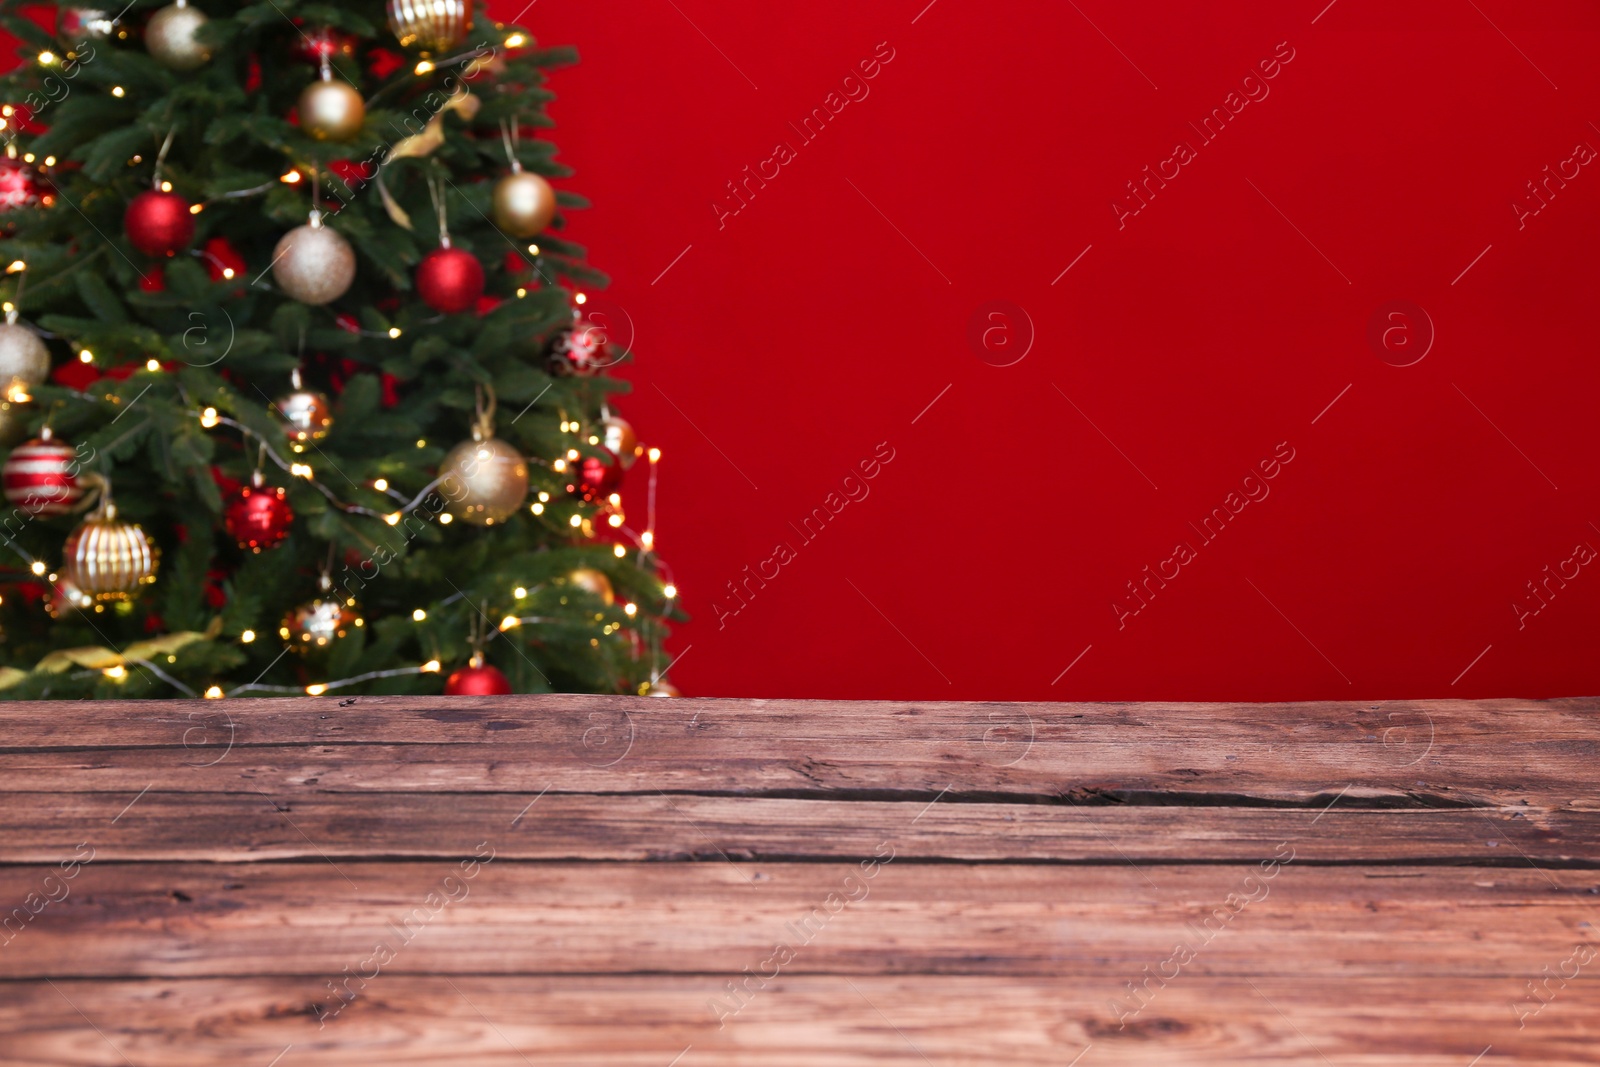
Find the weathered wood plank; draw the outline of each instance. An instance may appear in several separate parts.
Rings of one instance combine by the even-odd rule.
[[[1575,810],[1600,808],[1589,770],[1600,761],[1600,704],[1594,701],[1423,702],[1361,705],[1054,705],[846,704],[830,702],[659,701],[564,696],[457,702],[364,697],[348,708],[329,700],[0,705],[0,791],[234,790],[249,782],[279,791],[328,790],[667,792],[904,797],[933,795],[947,789],[961,795],[1097,799],[1316,804],[1348,788],[1353,801],[1419,805],[1531,803]]]
[[[0,1001],[0,1063],[8,1067],[213,1067],[217,1064],[438,1067],[512,1067],[556,1063],[578,1067],[862,1067],[1005,1064],[1009,1067],[1305,1067],[1511,1067],[1576,1067],[1595,1064],[1600,1000],[1570,986],[1519,1030],[1515,1006],[1527,995],[1520,981],[1439,976],[1424,983],[1397,979],[1231,978],[1186,973],[1172,982],[1123,1030],[1108,1005],[1115,992],[1074,978],[779,975],[720,1026],[710,1003],[726,996],[724,975],[584,977],[417,977],[383,974],[319,1027],[331,997],[315,979],[271,978],[6,983]]]
[[[414,973],[530,973],[731,972],[760,965],[781,941],[797,948],[792,973],[932,973],[1084,975],[1119,982],[1167,959],[1180,939],[1197,945],[1200,966],[1211,973],[1245,975],[1537,976],[1600,928],[1600,872],[1442,867],[1341,868],[1280,865],[1265,879],[1258,866],[1022,866],[729,862],[695,864],[521,863],[498,857],[471,870],[450,861],[245,864],[120,864],[90,861],[0,948],[0,977],[303,974],[335,977],[371,958],[379,943],[391,948],[390,970]],[[48,867],[0,867],[0,902],[50,893]],[[495,846],[464,830],[458,856],[489,855]],[[879,855],[899,855],[889,833]],[[1298,857],[1290,841],[1277,854]]]
[[[99,861],[247,861],[332,858],[436,858],[458,856],[465,835],[494,840],[499,855],[509,859],[675,861],[738,859],[863,859],[891,833],[900,859],[1074,863],[1251,862],[1271,856],[1278,841],[1294,841],[1300,863],[1324,863],[1600,866],[1600,812],[1549,811],[1538,807],[1357,809],[1335,805],[1327,809],[999,803],[847,801],[680,795],[321,793],[169,793],[152,790],[136,798],[120,793],[13,793],[4,795],[0,863],[55,863],[90,839]]]

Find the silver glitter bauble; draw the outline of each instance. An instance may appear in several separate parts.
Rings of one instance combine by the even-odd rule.
[[[313,216],[313,221],[286,233],[274,249],[273,276],[279,287],[293,299],[312,305],[327,304],[346,293],[354,280],[356,263],[354,251],[344,238]]]
[[[146,49],[158,62],[172,70],[189,71],[198,69],[211,59],[210,49],[198,41],[197,32],[209,19],[204,13],[188,5],[185,0],[178,1],[158,11],[150,18],[145,30]]]
[[[291,642],[291,647],[300,649],[325,647],[333,641],[346,635],[352,627],[360,627],[362,622],[351,601],[324,596],[294,608],[286,617],[280,629],[280,636]]]
[[[14,322],[0,323],[0,392],[13,393],[17,388],[37,385],[47,378],[51,367],[49,351],[46,345],[32,329]]]
[[[450,503],[451,512],[466,521],[479,525],[492,525],[508,518],[518,510],[528,495],[529,483],[527,461],[516,448],[497,438],[488,437],[482,440],[463,442],[447,455],[440,467],[441,487]]]

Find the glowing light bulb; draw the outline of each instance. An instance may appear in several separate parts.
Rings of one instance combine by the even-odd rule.
[[[401,518],[401,513],[397,511],[384,516],[384,521],[389,525],[394,526],[398,524]]]
[[[43,575],[47,568],[45,563],[41,561],[34,561],[31,565],[31,570],[34,575]]]
[[[327,692],[328,685],[319,683],[306,686],[306,693],[311,696],[320,696]]]
[[[421,665],[420,671],[426,673],[436,673],[440,671],[442,666],[439,660],[433,659]]]
[[[582,517],[578,514],[571,515],[570,524],[573,527],[579,527],[582,523]]]
[[[545,509],[543,503],[536,502],[529,507],[532,514],[537,515],[542,514]]]
[[[676,598],[678,591],[675,585],[669,584],[664,587],[663,594],[668,599],[672,599]]]
[[[661,450],[658,448],[652,447],[648,453],[649,462],[654,463],[658,462],[661,456]]]
[[[56,157],[52,155],[46,157],[44,164],[47,167],[54,166],[56,162]]]
[[[125,94],[124,88],[120,86],[114,86],[111,91],[113,96],[117,98],[122,98]]]
[[[434,70],[435,66],[431,61],[423,60],[416,64],[413,72],[417,75],[424,75]]]
[[[614,555],[618,558],[624,558],[626,554],[626,549],[624,545],[620,544],[616,544],[614,547]]]
[[[527,291],[525,288],[519,287],[516,292],[516,296],[519,298],[525,298]]]
[[[515,616],[509,615],[502,619],[499,625],[500,632],[504,632],[520,626],[520,620]]]
[[[203,209],[203,204],[195,204],[190,206],[189,210],[191,214],[198,215]]]
[[[513,596],[518,599],[524,599],[527,595],[527,588],[518,586],[513,591]]]
[[[439,517],[439,521],[441,525],[448,525],[453,521],[453,517],[449,512],[444,512]]]
[[[615,528],[620,527],[623,523],[624,520],[622,514],[612,514],[608,520],[609,525]]]
[[[223,691],[219,686],[213,685],[205,689],[204,696],[207,699],[221,699],[224,695]]]
[[[529,253],[536,256],[540,254],[539,246],[535,243],[528,246]]]
[[[240,641],[243,643],[253,643],[256,639],[256,634],[254,630],[247,629],[240,634]]]
[[[172,188],[170,181],[165,181],[165,180],[160,183],[161,192],[171,192]]]
[[[579,451],[575,449],[569,449],[566,458],[569,460],[575,460],[579,459],[580,455]]]
[[[653,544],[654,536],[652,531],[644,531],[641,536],[640,540],[643,547],[647,552],[653,549]]]
[[[630,602],[624,605],[624,613],[633,618],[637,613],[637,605]]]
[[[426,620],[427,615],[426,610],[419,608],[413,611],[412,616],[413,620],[418,622]]]
[[[585,293],[579,291],[574,298],[575,304],[582,305],[588,301]]]
[[[219,420],[218,411],[213,407],[207,407],[203,412],[200,421],[202,426],[206,428],[212,428],[218,425]]]
[[[520,47],[526,43],[526,37],[520,33],[514,33],[505,38],[504,45],[509,48],[513,48]]]
[[[38,61],[42,64],[48,65],[56,62],[57,58],[53,52],[46,50],[38,54]]]
[[[302,181],[302,174],[296,169],[292,169],[280,177],[280,181],[287,184],[294,184]]]
[[[127,672],[124,666],[120,665],[116,665],[103,670],[103,675],[108,678],[120,682],[126,678]]]
[[[6,269],[6,274],[16,273],[20,271],[26,270],[26,264],[21,260],[15,260],[8,265]]]
[[[398,339],[402,334],[401,328],[396,327],[391,327],[388,331],[388,336],[392,339]]]
[[[539,501],[544,502],[548,502],[550,499],[550,494],[545,491],[540,491],[538,494]]]

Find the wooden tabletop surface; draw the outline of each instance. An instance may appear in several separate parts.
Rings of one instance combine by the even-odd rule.
[[[1069,1067],[1308,1064],[1335,1067],[1600,1064],[1600,700],[1227,704],[936,704],[554,697],[335,699],[0,704],[0,1064],[163,1067],[363,1065],[588,1065],[656,1067],[1012,1064]]]

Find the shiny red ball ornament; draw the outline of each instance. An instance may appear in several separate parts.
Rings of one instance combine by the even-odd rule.
[[[0,477],[6,499],[26,514],[46,517],[68,514],[83,497],[86,488],[80,478],[81,464],[76,449],[51,437],[47,429],[43,436],[20,445],[6,459]]]
[[[286,498],[286,491],[281,487],[266,486],[261,482],[258,474],[254,485],[241,487],[237,495],[226,504],[224,512],[224,528],[240,547],[256,553],[277,546],[287,537],[295,515]]]
[[[423,302],[436,311],[448,314],[456,314],[474,308],[485,289],[485,275],[481,263],[470,253],[458,248],[440,247],[425,256],[416,270],[416,289]]]
[[[611,495],[621,483],[625,472],[615,457],[608,454],[604,457],[587,456],[578,461],[568,463],[568,477],[567,492],[591,503],[601,500]]]
[[[448,676],[445,683],[444,694],[452,696],[481,696],[508,695],[513,692],[510,682],[503,673],[491,665],[480,663],[456,670]]]
[[[125,230],[131,244],[147,256],[158,257],[172,256],[188,244],[194,235],[195,223],[188,201],[174,193],[149,190],[134,198],[128,206],[124,220]]]

